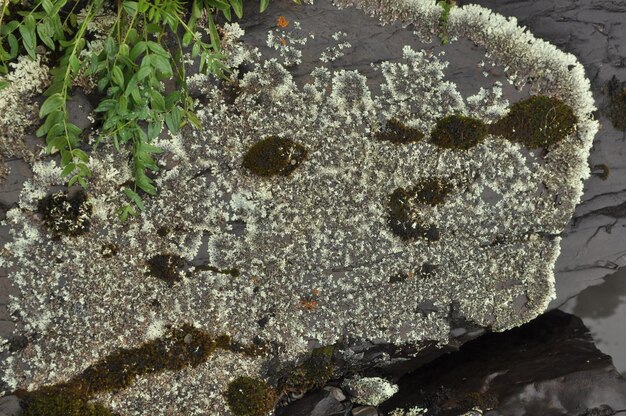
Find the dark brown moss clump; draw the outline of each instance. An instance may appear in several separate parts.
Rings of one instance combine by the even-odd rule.
[[[534,96],[513,104],[508,115],[504,117],[492,126],[491,133],[501,135],[514,142],[520,143],[532,149],[537,148],[547,148],[560,142],[575,131],[576,123],[576,118],[571,108],[556,98],[544,96]]]
[[[408,190],[401,188],[396,189],[389,198],[389,224],[393,232],[404,240],[413,240],[419,238],[425,238],[431,241],[437,241],[440,237],[439,229],[434,224],[428,224],[420,219],[419,209],[419,205],[427,205],[434,206],[443,202],[452,189],[449,184],[436,179],[431,179],[420,182],[414,187]]]
[[[278,175],[286,176],[296,169],[306,156],[306,149],[301,145],[288,138],[283,138],[276,136],[270,136],[254,144],[244,156],[243,163],[243,167],[249,170],[256,175],[268,177]]]
[[[431,142],[437,146],[448,149],[463,150],[467,150],[475,146],[484,140],[488,132],[486,124],[478,119],[454,114],[456,115],[449,115],[440,120],[431,133]]]
[[[149,274],[157,278],[162,280],[171,286],[175,283],[182,280],[181,270],[184,265],[184,261],[180,256],[172,254],[161,254],[153,257],[148,261]]]
[[[49,195],[38,202],[38,211],[41,215],[45,224],[52,234],[59,235],[65,235],[76,236],[84,233],[89,230],[90,222],[91,206],[87,200],[87,196],[83,190],[78,190],[71,195],[67,192],[60,191]]]
[[[118,350],[99,362],[87,368],[84,372],[67,383],[67,387],[74,391],[79,391],[88,396],[101,392],[110,391],[116,391],[130,386],[138,376],[156,372],[180,370],[189,366],[195,367],[206,361],[218,346],[218,343],[205,332],[190,325],[186,324],[179,328],[171,329],[170,333],[161,338],[147,342],[136,348]]]
[[[265,416],[274,408],[277,396],[275,391],[263,381],[254,378],[243,376],[245,377],[239,377],[230,383],[225,396],[229,407],[235,416]]]
[[[98,403],[90,403],[85,398],[71,393],[66,390],[51,388],[47,388],[32,393],[28,393],[24,396],[22,401],[23,411],[22,416],[113,416],[113,413]]]
[[[287,371],[282,383],[283,389],[289,391],[304,392],[316,388],[321,388],[334,376],[335,366],[333,362],[334,346],[325,346],[312,351],[310,355],[299,365],[291,368]]]
[[[403,123],[393,117],[392,119],[388,120],[384,129],[376,133],[375,137],[379,140],[389,141],[395,144],[402,144],[420,141],[424,138],[424,133],[415,128],[408,127]]]

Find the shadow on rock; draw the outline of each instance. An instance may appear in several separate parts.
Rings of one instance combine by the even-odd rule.
[[[454,416],[474,408],[491,411],[484,414],[491,416],[521,416],[525,415],[564,416],[614,415],[618,410],[626,409],[626,380],[615,370],[610,356],[602,353],[595,347],[592,337],[580,318],[556,310],[549,312],[524,326],[502,333],[490,333],[466,344],[457,352],[445,355],[414,372],[403,377],[398,382],[399,392],[389,400],[381,405],[381,410],[388,413],[397,408],[424,407],[429,409],[429,415],[447,415]]]

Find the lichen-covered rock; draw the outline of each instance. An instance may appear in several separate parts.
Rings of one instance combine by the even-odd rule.
[[[141,374],[127,389],[99,393],[97,399],[126,415],[220,414],[228,408],[223,394],[231,382],[242,375],[265,379],[269,365],[292,363],[300,389],[322,386],[333,374],[333,365],[302,368],[312,348],[363,339],[400,344],[448,343],[456,320],[498,331],[518,325],[541,313],[553,295],[553,269],[561,233],[581,193],[581,181],[588,173],[586,159],[597,124],[590,118],[593,107],[583,70],[575,59],[524,32],[514,23],[475,6],[451,9],[447,30],[452,46],[463,35],[487,48],[492,66],[506,66],[512,82],[530,83],[534,95],[554,96],[573,109],[577,129],[540,156],[521,145],[490,133],[463,151],[433,145],[431,134],[439,121],[452,114],[479,119],[489,126],[508,113],[504,85],[487,77],[478,93],[467,96],[444,75],[447,55],[397,44],[397,58],[366,66],[370,73],[352,68],[345,58],[299,75],[294,54],[265,57],[260,49],[237,41],[242,29],[227,24],[222,38],[229,63],[242,70],[236,96],[216,80],[198,75],[189,80],[193,90],[203,98],[197,110],[203,128],[156,139],[169,161],[155,179],[160,193],[147,199],[144,213],[124,224],[116,214],[124,199],[120,191],[132,177],[127,154],[116,152],[106,143],[91,154],[90,227],[85,233],[68,238],[51,235],[35,214],[38,202],[64,181],[54,161],[37,163],[16,207],[6,214],[14,237],[2,253],[2,265],[10,266],[19,294],[11,303],[12,316],[19,316],[19,334],[29,335],[30,344],[2,363],[3,379],[9,386],[30,389],[66,381],[120,348],[132,351],[172,326],[188,322],[210,333],[231,335],[233,344],[269,346],[269,357],[219,349],[204,363],[167,373]],[[405,24],[413,23],[420,38],[436,35],[441,8],[431,1],[381,2],[365,0],[359,5],[389,21],[399,18]],[[398,188],[407,194],[394,202],[413,205],[403,221],[418,218],[437,229],[438,238],[402,238],[390,227],[389,198]],[[247,153],[265,137],[287,138],[306,148],[306,157],[289,174],[295,144],[272,146],[269,153],[278,162],[267,164],[262,178],[244,165]],[[400,145],[375,136],[393,117],[425,138]],[[446,184],[445,196],[434,187],[417,186],[434,177]],[[301,39],[302,28],[293,24],[285,40]],[[363,26],[378,27],[378,21],[359,14]],[[150,273],[165,272],[167,284]],[[313,51],[317,33],[305,45]],[[270,51],[276,34],[270,30]]]
[[[398,386],[386,380],[379,377],[355,377],[344,381],[344,386],[350,394],[353,402],[364,405],[377,406],[391,397],[398,392]]]

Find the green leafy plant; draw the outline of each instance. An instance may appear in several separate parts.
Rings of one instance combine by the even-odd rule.
[[[220,14],[228,20],[243,16],[243,0],[118,0],[116,5],[105,4],[103,0],[87,0],[86,4],[78,0],[4,0],[0,10],[0,74],[8,72],[8,63],[24,52],[34,60],[41,47],[51,51],[54,66],[51,70],[52,81],[38,115],[44,120],[36,135],[46,138],[47,152],[60,152],[62,176],[68,180],[68,187],[77,183],[86,189],[90,175],[88,152],[81,148],[83,131],[69,120],[67,103],[71,98],[73,81],[82,72],[96,79],[98,91],[104,96],[95,110],[102,117],[102,125],[96,146],[104,140],[112,141],[119,151],[124,146],[131,150],[134,181],[123,190],[129,201],[118,211],[123,221],[144,209],[141,193],[156,195],[157,189],[148,172],[159,170],[154,157],[162,151],[151,142],[167,127],[174,134],[188,122],[199,128],[199,121],[193,111],[193,102],[187,92],[183,54],[188,51],[193,59],[199,59],[199,71],[225,77],[228,72],[220,46],[220,36],[214,19]],[[85,49],[87,29],[105,10],[116,7],[116,18],[105,40],[103,50],[87,63],[81,52]],[[199,21],[208,20],[209,34],[207,42],[198,33]],[[167,92],[162,83],[175,77],[177,84],[176,91]],[[260,0],[261,12],[268,8],[269,0]],[[83,7],[81,14],[77,14],[78,7]]]

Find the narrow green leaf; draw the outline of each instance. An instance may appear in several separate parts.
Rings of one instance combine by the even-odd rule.
[[[129,58],[133,61],[134,61],[147,50],[146,43],[145,41],[140,41],[134,45],[129,54]]]
[[[261,13],[265,11],[269,5],[269,0],[260,0],[260,11]]]
[[[77,159],[81,160],[83,162],[87,163],[89,160],[89,156],[83,150],[79,149],[72,149],[72,156]]]
[[[243,4],[242,0],[230,0],[230,2],[237,17],[241,19],[243,16]]]
[[[134,15],[137,11],[138,7],[138,3],[134,1],[124,1],[123,6],[124,10],[130,15]]]
[[[140,81],[141,81],[147,77],[152,73],[152,68],[148,66],[142,66],[137,73],[137,80]]]
[[[77,75],[79,71],[80,67],[80,63],[78,58],[74,55],[71,55],[69,58],[69,63],[74,75]]]
[[[122,71],[119,66],[114,66],[111,73],[112,80],[119,86],[122,87],[124,86],[124,76]]]
[[[124,192],[127,196],[130,200],[131,199],[142,212],[145,208],[144,204],[140,196],[135,192],[129,188],[124,188]]]
[[[150,95],[151,99],[151,103],[153,108],[159,111],[164,111],[166,110],[165,106],[165,102],[164,98],[159,92],[155,91],[151,91]]]
[[[41,3],[47,15],[49,15],[49,16],[54,14],[55,10],[54,6],[50,0],[42,0]]]
[[[72,163],[67,164],[63,170],[62,169],[61,176],[64,177],[65,177],[72,173],[75,169],[76,168],[76,164]]]
[[[24,25],[19,26],[19,31],[22,38],[22,43],[28,54],[32,59],[36,59],[36,39],[34,31],[35,30],[31,31]]]
[[[52,111],[60,109],[64,103],[64,99],[60,93],[56,93],[47,98],[42,105],[39,113],[39,117],[42,118],[51,113]]]
[[[220,46],[220,40],[214,20],[211,16],[209,19],[210,36],[211,40],[211,42],[213,47],[216,52],[220,51],[221,47]]]

